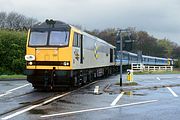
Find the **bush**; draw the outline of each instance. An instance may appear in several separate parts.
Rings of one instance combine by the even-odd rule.
[[[0,30],[0,59],[1,57],[0,64],[1,68],[0,69],[0,74],[12,74],[16,73],[17,74],[22,74],[25,67],[25,62],[24,58],[25,52],[26,36],[25,32],[21,31],[23,32],[12,31],[6,30]]]
[[[180,59],[177,60],[179,61],[175,61],[174,65],[176,68],[180,68]]]

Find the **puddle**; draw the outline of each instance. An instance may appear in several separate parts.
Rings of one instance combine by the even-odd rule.
[[[146,96],[146,94],[138,93],[136,94],[132,94],[135,96]]]
[[[28,112],[31,114],[42,114],[40,115],[48,114],[47,110],[39,109],[33,109]]]
[[[109,95],[114,95],[118,93],[110,92],[109,91]]]
[[[159,88],[156,87],[152,87],[154,88],[149,88],[149,90],[157,90]]]
[[[90,95],[94,95],[94,90],[91,91],[81,92],[76,93],[82,95],[87,95],[85,94]],[[99,91],[99,94],[98,95],[104,94],[101,92],[103,91]]]
[[[133,91],[126,91],[125,90],[124,95],[132,96],[133,95]]]
[[[56,102],[59,102],[71,104],[76,104],[74,102],[63,100],[59,100]]]
[[[125,90],[124,95],[131,96],[146,96],[148,94],[142,93],[136,93],[133,91],[126,91]]]
[[[20,104],[27,105],[25,104],[30,104],[32,102],[20,102],[22,103],[18,103]]]

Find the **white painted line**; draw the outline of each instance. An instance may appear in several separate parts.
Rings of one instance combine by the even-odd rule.
[[[115,106],[122,96],[123,96],[124,92],[121,92],[121,94],[119,94],[116,98],[111,104],[111,106]]]
[[[10,115],[3,118],[0,119],[2,120],[6,120],[14,117],[18,115],[28,111],[37,107],[41,105],[34,105],[30,107],[21,111],[19,111],[15,113]]]
[[[53,101],[57,99],[66,95],[70,94],[72,92],[67,92],[67,93],[57,96],[46,101],[45,101],[42,103],[35,105],[33,105],[27,108],[20,111],[18,111],[12,114],[5,117],[1,118],[2,120],[6,120],[14,117],[21,114],[33,109],[40,106],[44,105]]]
[[[170,87],[166,87],[173,95],[174,97],[178,97],[178,96]]]
[[[6,96],[7,95],[11,93],[12,92],[7,92],[3,94],[0,94],[0,97]]]
[[[20,86],[16,88],[9,90],[6,92],[11,92],[24,87],[31,85],[32,84],[26,84],[21,86]]]
[[[65,93],[61,95],[59,95],[48,100],[43,102],[44,103],[42,103],[35,105],[29,107],[20,111],[18,111],[10,115],[6,116],[2,118],[1,119],[1,120],[5,120],[10,119],[16,116],[26,112],[40,106],[42,106],[51,102],[55,100],[65,96],[80,89],[87,87],[89,85],[91,85],[99,81],[95,81],[93,82],[78,89],[70,92]]]
[[[2,97],[12,93],[12,91],[14,91],[21,88],[31,85],[32,84],[26,84],[21,86],[20,86],[7,91],[3,94],[0,94],[0,97]]]
[[[156,79],[161,80],[159,77],[156,77]]]
[[[73,92],[68,92],[66,93],[65,93],[61,95],[54,97],[46,101],[45,101],[42,103],[40,104],[43,105],[49,103],[55,100],[65,96]]]
[[[157,102],[159,100],[149,100],[151,101],[146,101],[133,103],[120,105],[113,106],[107,107],[98,108],[88,109],[76,111],[62,113],[47,115],[40,116],[43,118],[51,117],[56,116],[61,116],[65,115],[74,114],[80,113],[93,111],[104,110],[109,109],[122,107],[136,105],[144,104],[149,103]]]

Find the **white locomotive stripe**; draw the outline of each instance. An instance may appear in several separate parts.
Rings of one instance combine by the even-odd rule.
[[[80,89],[84,88],[97,82],[99,81],[95,81],[93,82],[78,89],[70,92],[65,93],[61,95],[59,95],[48,100],[43,102],[44,103],[42,103],[35,105],[29,107],[20,111],[18,111],[8,116],[2,118],[0,119],[5,120],[10,119],[16,116],[26,112],[35,108],[49,103],[55,100],[65,96]]]
[[[166,87],[172,94],[174,97],[178,97],[178,96],[170,87]]]
[[[0,97],[2,97],[12,93],[12,91],[14,91],[21,88],[31,85],[32,84],[27,84],[20,86],[16,88],[6,91],[4,94],[0,94]]]
[[[149,101],[145,101],[133,103],[127,104],[118,105],[114,106],[107,107],[95,108],[82,110],[69,112],[55,114],[47,115],[40,116],[43,118],[51,117],[56,116],[60,116],[72,114],[80,113],[94,111],[104,110],[109,109],[123,107],[135,105],[143,104],[156,102],[159,100],[151,100]]]
[[[124,94],[124,92],[121,92],[121,94],[119,94],[116,98],[111,104],[111,106],[113,106],[117,104],[117,103]]]

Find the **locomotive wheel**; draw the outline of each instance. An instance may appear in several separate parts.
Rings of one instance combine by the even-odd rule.
[[[74,76],[74,85],[75,87],[79,86],[79,81],[77,76]]]
[[[74,78],[74,84],[72,84],[76,87],[80,87],[81,86],[83,82],[82,78],[79,78],[81,77],[77,75],[75,76],[74,76],[73,80]]]
[[[93,81],[93,76],[91,72],[88,76],[88,81],[91,82]]]
[[[89,76],[85,75],[83,77],[83,84],[86,84],[88,81],[88,77]]]

